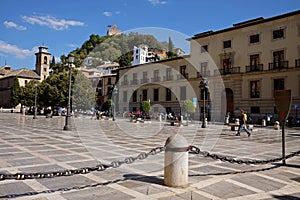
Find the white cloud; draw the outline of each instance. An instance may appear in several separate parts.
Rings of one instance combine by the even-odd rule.
[[[22,19],[26,22],[34,25],[35,24],[48,27],[55,30],[63,30],[67,29],[71,26],[83,26],[84,24],[83,22],[71,20],[59,19],[54,18],[56,17],[48,16],[22,16]]]
[[[6,28],[14,28],[18,30],[26,30],[27,28],[23,26],[19,25],[18,25],[15,23],[10,21],[6,21],[3,23]]]
[[[34,55],[38,48],[36,47],[30,50],[26,49],[22,49],[15,45],[9,44],[4,41],[0,40],[0,53],[13,55],[18,58],[25,58]]]
[[[168,1],[156,0],[147,0],[153,5],[162,4],[166,4],[167,2]]]
[[[107,17],[108,17],[112,16],[112,12],[105,11],[104,13],[103,11],[103,15]]]

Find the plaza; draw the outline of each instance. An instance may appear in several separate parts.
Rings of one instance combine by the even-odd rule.
[[[255,126],[250,138],[244,131],[240,137],[235,136],[236,132],[230,130],[228,125],[209,123],[205,129],[196,120],[191,124],[178,127],[157,121],[153,121],[143,124],[131,123],[128,118],[118,118],[114,121],[110,120],[97,120],[89,116],[71,117],[72,131],[63,131],[65,121],[64,117],[47,118],[39,115],[36,120],[30,115],[23,116],[18,113],[0,113],[0,174],[57,172],[55,171],[92,167],[102,164],[118,163],[131,156],[135,157],[144,152],[148,152],[157,147],[163,147],[168,137],[174,134],[181,134],[187,139],[188,143],[212,154],[222,155],[230,158],[246,160],[265,160],[282,157],[281,140],[281,131],[275,130],[271,126],[267,127]],[[189,152],[189,185],[184,188],[173,188],[164,185],[164,151],[141,159],[137,159],[132,163],[108,168],[104,171],[95,171],[90,173],[50,178],[18,180],[0,180],[0,199],[55,199],[59,200],[70,199],[170,199],[251,199],[300,199],[300,156],[296,155],[286,160],[288,166],[282,166],[281,162],[256,165],[248,165],[225,162],[194,154]],[[292,152],[299,151],[300,133],[299,128],[285,128],[286,155]]]

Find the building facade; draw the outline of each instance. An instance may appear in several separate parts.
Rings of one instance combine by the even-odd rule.
[[[292,90],[292,105],[290,116],[296,117],[297,110],[295,105],[300,105],[300,10],[265,19],[259,18],[235,24],[232,27],[216,31],[209,31],[195,35],[188,39],[190,43],[190,56],[185,56],[174,59],[166,60],[123,68],[119,69],[119,110],[125,112],[138,110],[140,101],[149,100],[155,111],[160,112],[159,108],[166,111],[180,112],[184,99],[190,99],[196,102],[197,109],[194,118],[199,120],[205,105],[207,114],[212,116],[212,120],[223,120],[226,113],[230,112],[232,116],[237,116],[241,108],[258,120],[267,113],[272,114],[276,120],[275,100],[274,95],[276,90]],[[208,91],[199,88],[199,84],[204,78],[208,80]]]

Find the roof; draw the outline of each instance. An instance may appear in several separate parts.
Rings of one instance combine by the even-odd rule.
[[[255,25],[268,22],[296,15],[300,14],[300,10],[297,10],[295,11],[280,15],[265,19],[262,17],[257,18],[234,24],[233,23],[233,27],[228,28],[219,30],[217,31],[212,31],[212,30],[196,34],[192,37],[187,39],[188,40],[202,38],[226,32],[239,29],[246,27]]]
[[[13,71],[12,67],[7,65],[5,65],[1,67],[0,70],[0,75],[5,75],[10,72]]]
[[[11,71],[2,77],[3,78],[11,77],[16,76],[24,78],[39,79],[40,79],[40,77],[37,73],[32,70],[27,69],[25,68],[21,68],[23,69],[15,70]]]

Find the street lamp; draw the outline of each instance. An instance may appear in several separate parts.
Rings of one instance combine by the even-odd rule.
[[[72,75],[72,66],[74,62],[74,54],[70,53],[72,54],[69,54],[68,58],[68,62],[70,69],[69,87],[68,103],[67,108],[67,113],[65,123],[64,129],[62,130],[69,131],[71,130],[70,117],[71,117],[70,108],[71,91],[71,87]]]
[[[115,109],[116,103],[114,102],[118,101],[116,99],[117,93],[118,95],[118,90],[117,86],[115,86],[113,92],[113,121],[115,121]]]
[[[207,88],[208,90],[208,82],[204,77],[200,82],[200,86],[199,86],[201,90],[202,92],[203,90],[203,109],[202,128],[206,128],[206,118],[205,113],[206,115],[205,109],[206,105],[205,104],[206,94],[205,96],[206,92]]]
[[[33,119],[36,119],[37,117],[37,89],[38,83],[36,82],[34,83],[35,89],[35,99],[34,114]]]

